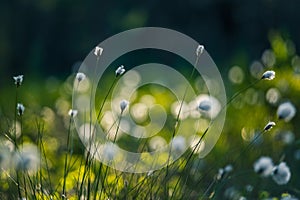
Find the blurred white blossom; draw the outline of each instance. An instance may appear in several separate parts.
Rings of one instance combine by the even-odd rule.
[[[25,144],[19,151],[15,153],[14,161],[16,169],[18,170],[25,171],[29,173],[35,173],[38,169],[40,165],[40,158],[38,150],[36,146],[29,144]]]
[[[171,143],[172,141],[172,150],[176,152],[177,153],[182,153],[186,148],[186,141],[184,137],[182,136],[176,136],[172,139]]]
[[[273,170],[273,162],[271,158],[269,157],[262,157],[254,163],[254,171],[259,174],[263,177],[267,177],[271,175]]]
[[[279,119],[282,119],[287,122],[289,121],[294,117],[296,113],[296,109],[294,105],[290,102],[286,102],[281,104],[280,105],[277,110],[277,115]]]
[[[289,168],[286,164],[285,162],[281,162],[279,165],[274,167],[273,170],[272,177],[275,182],[279,185],[287,184],[289,181],[291,177],[291,173]]]
[[[221,110],[221,105],[220,103],[215,97],[207,95],[199,95],[196,99],[197,104],[197,108],[200,113],[205,117],[212,119],[214,119],[218,115]]]
[[[261,78],[261,79],[268,80],[273,80],[275,77],[275,72],[273,71],[267,71],[265,72],[264,72]]]

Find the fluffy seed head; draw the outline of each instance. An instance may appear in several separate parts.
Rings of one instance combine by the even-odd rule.
[[[74,117],[78,114],[78,111],[76,110],[70,109],[68,113],[69,116]]]
[[[24,114],[25,108],[23,105],[24,104],[18,103],[17,106],[17,112],[19,116],[22,116]]]
[[[281,104],[280,105],[277,110],[277,115],[279,119],[282,119],[287,122],[289,121],[294,117],[296,113],[296,109],[294,105],[290,102],[286,102]]]
[[[76,80],[77,78],[78,82],[80,82],[86,78],[86,75],[84,73],[80,72],[79,71],[76,75]]]
[[[196,50],[196,54],[198,57],[202,54],[204,50],[204,46],[202,45],[198,45],[198,46]]]
[[[271,175],[272,174],[273,166],[274,168],[272,160],[270,157],[261,157],[260,159],[255,162],[253,168],[254,166],[254,171],[259,174],[263,177],[267,177]]]
[[[103,48],[102,48],[98,46],[97,45],[94,51],[94,55],[98,56],[98,57],[102,55],[103,51]]]
[[[129,103],[127,100],[122,100],[120,103],[121,114],[124,110],[125,110]]]
[[[286,164],[285,162],[281,162],[279,165],[274,167],[273,170],[272,177],[275,182],[279,185],[287,184],[289,181],[291,177],[291,173],[289,168]]]
[[[268,122],[268,124],[264,127],[264,131],[268,131],[273,128],[273,126],[277,125],[274,123],[276,122]]]
[[[39,153],[37,147],[29,144],[25,144],[20,151],[16,153],[14,161],[15,162],[15,166],[17,170],[25,171],[32,174],[32,173],[36,172],[40,164],[40,159]]]
[[[123,65],[120,66],[120,68],[119,66],[115,72],[116,77],[119,76],[120,76],[125,73],[125,70]]]
[[[14,76],[13,78],[17,87],[18,87],[22,84],[23,80],[23,75],[17,75],[19,76]]]
[[[264,72],[261,79],[267,80],[271,80],[275,78],[275,72],[273,71],[268,71]]]

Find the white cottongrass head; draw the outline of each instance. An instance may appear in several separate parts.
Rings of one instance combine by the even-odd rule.
[[[19,116],[22,116],[24,114],[25,108],[23,105],[24,104],[18,103],[17,106],[17,112]]]
[[[275,72],[271,70],[272,71],[268,71],[264,72],[261,78],[261,79],[266,80],[273,80],[275,77]]]
[[[18,87],[22,84],[23,80],[23,75],[17,75],[19,76],[14,76],[13,78],[15,82],[15,85]]]
[[[288,183],[291,177],[291,173],[289,168],[286,164],[285,162],[281,162],[281,163],[273,168],[272,177],[275,182],[279,185],[283,185]]]
[[[274,167],[272,159],[270,157],[266,157],[264,156],[260,158],[254,163],[253,168],[254,166],[254,171],[263,177],[267,177],[271,175]]]
[[[72,117],[76,117],[76,116],[78,113],[78,111],[76,110],[70,109],[68,113],[69,116]]]
[[[40,165],[40,158],[38,150],[39,149],[35,146],[30,144],[26,144],[17,152],[16,153],[14,157],[14,161],[16,169],[16,170],[25,171],[29,173],[30,174],[35,173],[38,169]]]
[[[204,50],[204,45],[198,45],[197,49],[196,50],[196,54],[198,58],[203,52]]]
[[[76,78],[78,82],[79,82],[83,81],[86,77],[86,75],[84,73],[80,72],[79,71],[76,75]]]
[[[197,104],[197,108],[201,115],[208,118],[213,119],[218,115],[221,110],[221,105],[220,103],[215,97],[207,95],[201,95],[196,98]]]
[[[282,119],[287,122],[291,120],[295,115],[296,113],[296,109],[294,105],[290,102],[286,102],[281,104],[280,104],[277,110],[277,115],[279,119]]]
[[[172,142],[172,146],[171,146],[173,151],[175,151],[175,153],[183,153],[186,149],[187,145],[186,147],[186,139],[182,136],[176,136],[172,139],[171,144]]]
[[[119,66],[115,72],[116,77],[120,76],[125,73],[125,69],[123,65],[120,66],[120,68]]]
[[[269,131],[270,130],[276,125],[275,122],[270,121],[270,123],[269,121],[265,127],[264,126],[264,131]]]
[[[122,112],[123,114],[123,112],[129,104],[130,103],[126,100],[122,100],[120,103],[121,114]]]
[[[103,52],[103,48],[102,48],[98,46],[97,45],[94,51],[94,55],[99,57],[100,56],[101,56]]]

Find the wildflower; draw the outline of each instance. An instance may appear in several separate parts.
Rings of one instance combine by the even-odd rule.
[[[76,110],[70,109],[68,113],[69,116],[74,117],[78,114],[78,111]]]
[[[254,171],[259,174],[263,177],[267,177],[271,175],[272,174],[273,166],[274,168],[272,160],[270,157],[262,157],[254,163]]]
[[[281,162],[279,165],[274,167],[273,170],[272,177],[275,182],[279,185],[287,184],[289,181],[291,177],[291,173],[289,168],[286,164],[285,162]]]
[[[23,105],[24,104],[18,103],[17,106],[17,112],[19,116],[22,116],[24,114],[25,108]]]
[[[17,87],[18,87],[22,84],[23,80],[23,75],[17,75],[19,76],[14,76],[13,78]]]
[[[119,66],[115,72],[116,77],[119,76],[120,76],[125,73],[125,70],[123,65],[120,66],[120,68]]]
[[[271,80],[275,78],[275,72],[273,71],[267,71],[265,72],[264,72],[261,78],[261,79],[266,80]]]
[[[103,48],[102,48],[98,46],[97,45],[94,51],[94,55],[99,56],[101,56],[103,52]]]
[[[268,122],[268,124],[264,127],[264,131],[268,131],[272,128],[274,128],[272,127],[276,125],[275,122]]]
[[[122,112],[123,114],[124,109],[125,110],[129,103],[127,100],[122,100],[120,103],[121,114]]]
[[[202,45],[198,45],[197,49],[196,50],[196,54],[198,58],[201,54],[202,54],[204,50],[204,46]]]
[[[78,82],[80,82],[86,78],[86,75],[84,73],[80,72],[79,71],[76,75],[76,80],[77,78]]]
[[[287,122],[289,121],[294,117],[296,113],[296,109],[294,105],[290,102],[286,102],[281,104],[280,105],[277,110],[277,115],[279,119],[282,119]]]

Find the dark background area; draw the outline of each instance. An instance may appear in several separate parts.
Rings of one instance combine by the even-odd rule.
[[[1,86],[14,75],[22,73],[31,78],[53,76],[64,78],[72,73],[72,67],[77,61],[82,60],[98,43],[115,34],[128,29],[145,26],[153,26],[169,28],[179,31],[193,38],[199,42],[205,44],[207,50],[220,68],[225,68],[234,64],[245,64],[236,62],[243,59],[249,62],[260,57],[263,50],[269,47],[268,35],[270,31],[275,30],[288,37],[295,43],[296,47],[300,45],[300,28],[299,24],[300,14],[299,10],[300,2],[295,0],[286,1],[280,0],[254,0],[250,1],[230,0],[209,0],[161,1],[157,0],[145,1],[134,0],[130,1],[90,1],[68,0],[0,0],[0,71],[1,77],[0,82]]]

